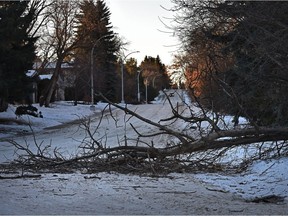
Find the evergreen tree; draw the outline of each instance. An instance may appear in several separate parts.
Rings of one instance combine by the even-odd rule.
[[[82,39],[75,54],[75,65],[79,73],[76,82],[76,87],[79,91],[76,99],[90,98],[91,78],[90,74],[91,72],[91,63],[93,64],[94,87],[95,91],[101,92],[107,96],[110,99],[115,101],[117,89],[116,82],[117,78],[116,67],[116,56],[115,54],[119,49],[118,39],[112,29],[112,26],[110,22],[110,11],[103,0],[97,0],[96,4],[93,0],[86,0],[80,4],[80,13],[78,17],[77,37]],[[93,58],[91,62],[91,57],[91,53]]]
[[[225,39],[226,50],[233,53],[235,58],[235,64],[233,68],[226,73],[226,81],[233,89],[242,107],[240,111],[241,115],[245,115],[253,120],[260,125],[288,125],[287,96],[288,87],[287,82],[288,78],[287,73],[288,65],[287,63],[288,47],[286,42],[288,38],[287,24],[288,20],[287,16],[288,2],[249,2],[245,3],[237,2],[233,2],[233,4],[222,3],[221,7],[229,10],[229,16],[239,17],[239,23],[232,31],[228,32],[221,37]],[[227,15],[225,11],[220,10],[223,16]]]
[[[32,10],[28,11],[29,1],[1,1],[0,4],[0,97],[1,101],[5,100],[9,102],[12,102],[16,100],[22,99],[27,96],[29,90],[28,87],[28,81],[29,79],[26,75],[27,70],[32,68],[33,63],[35,56],[35,48],[34,44],[36,41],[36,37],[29,37],[28,30],[35,17]]]
[[[139,69],[137,66],[137,60],[134,58],[130,58],[128,59],[127,59],[124,65],[124,89],[125,95],[124,95],[126,104],[127,103],[135,103],[137,102],[138,80],[138,73]],[[142,79],[139,83],[139,84],[142,88],[143,81]]]
[[[166,68],[164,64],[161,61],[160,56],[159,58],[158,54],[156,58],[149,56],[145,56],[144,60],[141,63],[140,67],[143,71],[142,73],[142,77],[148,81],[152,86],[154,89],[158,91],[164,88],[169,88],[169,83],[170,81],[168,77]]]

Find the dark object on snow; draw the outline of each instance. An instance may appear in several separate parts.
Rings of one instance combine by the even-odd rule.
[[[261,198],[257,197],[255,199],[251,200],[251,202],[260,203],[260,202],[269,203],[277,203],[275,204],[282,202],[284,202],[285,198],[286,197],[274,195],[267,195],[269,196],[259,197]]]
[[[16,116],[18,117],[22,115],[30,115],[36,117],[41,117],[41,115],[43,119],[43,117],[41,111],[39,116],[38,111],[39,110],[35,107],[31,105],[27,105],[29,106],[21,106],[17,107],[16,111],[15,112]]]

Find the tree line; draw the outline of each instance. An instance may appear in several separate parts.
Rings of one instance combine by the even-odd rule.
[[[174,9],[176,26],[171,27],[180,39],[182,48],[175,57],[173,68],[182,72],[186,79],[185,85],[189,90],[191,97],[199,101],[207,108],[217,112],[235,115],[235,124],[239,116],[245,116],[253,125],[288,125],[288,116],[286,95],[287,89],[287,21],[286,10],[288,6],[288,2],[230,1],[210,1],[200,0],[196,2],[184,0],[172,0],[175,5]],[[91,79],[91,58],[97,67],[93,67],[94,83],[97,92],[102,92],[111,101],[120,101],[121,57],[120,53],[127,45],[113,29],[110,19],[111,13],[103,0],[65,1],[52,0],[48,1],[30,0],[32,1],[0,1],[0,98],[1,110],[5,109],[5,101],[9,102],[18,101],[34,90],[29,84],[32,79],[24,75],[26,71],[32,68],[36,57],[41,57],[42,69],[50,61],[56,61],[56,66],[50,82],[39,95],[43,97],[43,104],[48,107],[55,90],[57,81],[61,73],[61,66],[63,62],[72,62],[76,79],[72,90],[73,100],[80,100],[90,97]],[[169,87],[169,81],[166,68],[159,56],[155,57],[146,56],[138,67],[136,59],[130,58],[125,63],[125,96],[128,101],[135,102],[137,97],[137,78],[140,72],[140,90],[144,93],[144,84],[148,86],[151,99],[156,95],[158,90]],[[90,50],[95,47],[93,54]]]
[[[181,53],[175,56],[173,70],[183,75],[186,80],[186,86],[189,90],[191,96],[207,108],[217,112],[235,115],[235,124],[240,116],[245,116],[254,126],[288,126],[287,97],[288,84],[287,61],[288,51],[286,42],[288,38],[288,18],[286,14],[288,7],[288,2],[282,1],[202,1],[173,0],[175,4],[175,19],[176,25],[171,26],[182,42]]]
[[[73,87],[69,89],[69,98],[76,101],[81,100],[91,101],[91,72],[94,76],[94,83],[95,92],[101,92],[110,100],[115,102],[120,100],[121,78],[121,60],[128,44],[113,30],[113,26],[110,20],[111,13],[104,0],[85,0],[81,1],[73,0],[63,1],[51,0],[47,1],[37,0],[28,1],[0,1],[0,29],[1,33],[0,52],[0,101],[5,111],[5,104],[23,99],[31,92],[35,91],[30,84],[33,79],[26,76],[27,70],[32,69],[36,59],[40,59],[41,64],[37,69],[41,72],[50,62],[55,62],[52,79],[38,93],[41,105],[49,106],[55,92],[57,82],[62,75],[62,63],[69,63],[73,69],[69,75],[75,77]],[[148,80],[146,84],[148,85],[150,99],[154,97],[162,87],[169,87],[169,81],[165,66],[161,61],[159,56],[155,57],[147,56],[138,67],[136,59],[131,58],[124,62],[125,84],[125,97],[128,102],[137,102],[137,77],[139,72],[143,71],[140,75],[140,84],[142,95],[144,92],[144,80]],[[145,71],[151,71],[148,79]],[[96,101],[101,99],[96,94]]]

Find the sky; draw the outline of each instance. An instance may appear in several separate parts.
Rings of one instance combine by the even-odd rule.
[[[173,34],[165,33],[172,30],[167,29],[161,21],[169,25],[169,18],[173,18],[173,12],[163,9],[163,7],[169,9],[174,5],[168,0],[106,0],[106,3],[111,13],[111,22],[114,28],[113,30],[130,43],[127,50],[124,54],[126,55],[134,51],[141,51],[138,53],[133,53],[126,58],[132,57],[137,59],[139,65],[146,55],[154,57],[158,55],[164,64],[168,65],[172,63],[173,55],[177,49],[177,39],[171,35]]]

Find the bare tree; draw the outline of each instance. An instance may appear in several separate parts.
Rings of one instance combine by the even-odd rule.
[[[71,55],[73,50],[76,46],[77,42],[74,37],[77,11],[78,11],[78,1],[74,0],[63,1],[59,1],[53,0],[50,5],[48,9],[49,12],[48,17],[48,22],[46,28],[45,34],[47,34],[43,36],[44,51],[43,55],[47,58],[54,59],[56,60],[56,64],[55,69],[48,88],[43,94],[45,106],[49,106],[50,101],[53,93],[56,87],[56,84],[59,78],[61,72],[61,68],[63,61]]]
[[[29,4],[28,13],[33,13],[35,17],[35,18],[31,24],[29,29],[28,30],[29,35],[30,35],[33,37],[37,36],[40,37],[41,35],[41,29],[47,24],[48,16],[47,9],[51,4],[51,2],[50,1],[38,0],[31,0],[33,1],[29,1]]]

